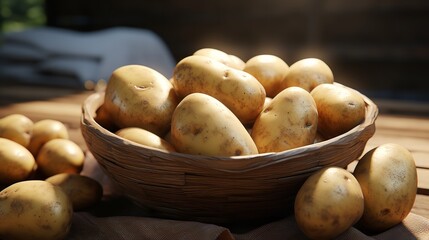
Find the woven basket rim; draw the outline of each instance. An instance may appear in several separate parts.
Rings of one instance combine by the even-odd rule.
[[[112,140],[120,140],[122,143],[134,148],[138,151],[139,149],[152,151],[159,155],[164,155],[168,158],[175,159],[180,159],[192,165],[198,165],[205,168],[213,168],[217,170],[228,172],[241,172],[265,167],[283,161],[288,161],[292,158],[297,158],[311,152],[317,151],[320,148],[332,145],[336,145],[353,140],[355,136],[359,135],[368,128],[374,126],[378,113],[378,107],[373,101],[358,91],[338,83],[333,83],[348,88],[356,92],[363,97],[366,105],[366,115],[364,121],[352,129],[347,132],[332,138],[316,143],[280,152],[275,152],[238,156],[216,156],[196,155],[177,152],[169,152],[164,150],[142,145],[131,141],[116,135],[96,122],[94,118],[96,110],[101,106],[104,100],[104,92],[95,92],[85,99],[82,108],[82,113],[81,124],[100,132],[102,134]],[[221,163],[222,167],[214,166],[210,166],[215,162]]]

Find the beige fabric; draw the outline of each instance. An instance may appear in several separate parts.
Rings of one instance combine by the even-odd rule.
[[[211,240],[217,239],[226,229],[218,226],[193,222],[165,220],[151,218],[127,216],[103,217],[95,217],[87,213],[78,213],[74,216],[70,234],[67,239],[72,240],[128,240],[139,239],[168,240],[173,239],[202,240],[206,239]]]
[[[79,212],[74,214],[72,228],[66,240],[123,240],[143,239],[154,240],[168,240],[173,239],[194,240],[263,240],[268,239],[273,240],[282,239],[306,239],[305,235],[298,229],[293,216],[258,227],[245,233],[235,234],[225,227],[209,224],[187,221],[180,221],[142,217],[128,216],[96,217],[86,212]],[[373,236],[368,236],[353,227],[337,238],[339,240],[375,239],[379,240],[390,239],[412,240],[419,239],[429,239],[429,220],[416,214],[410,213],[408,217],[400,224],[380,234]]]

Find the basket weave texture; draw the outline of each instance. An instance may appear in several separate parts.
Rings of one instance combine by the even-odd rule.
[[[172,153],[144,146],[124,139],[99,125],[94,119],[97,110],[104,102],[104,93],[94,93],[85,100],[82,109],[81,131],[89,149],[108,176],[123,190],[124,194],[137,204],[150,211],[158,217],[214,223],[261,222],[279,218],[291,213],[296,193],[308,176],[325,166],[347,167],[347,165],[360,157],[367,142],[375,132],[375,123],[378,113],[378,108],[370,99],[363,95],[366,105],[366,118],[362,123],[349,131],[334,138],[306,146],[282,152],[233,157],[219,157]]]

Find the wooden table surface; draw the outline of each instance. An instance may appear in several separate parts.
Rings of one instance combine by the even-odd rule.
[[[394,103],[383,101],[372,100],[379,106],[380,114],[376,121],[376,133],[368,142],[365,151],[384,143],[397,143],[402,145],[411,151],[416,162],[418,175],[418,194],[412,212],[425,217],[429,219],[429,113],[427,104],[423,104],[416,108],[416,104]],[[34,121],[45,119],[54,119],[64,122],[69,129],[70,137],[84,149],[86,149],[85,143],[80,132],[80,125],[81,107],[83,100],[93,92],[89,91],[82,91],[57,88],[26,86],[0,86],[0,117],[15,113],[20,113],[25,115]],[[355,163],[352,163],[349,168],[352,169]],[[395,114],[389,113],[394,108]],[[403,111],[397,109],[398,105]]]

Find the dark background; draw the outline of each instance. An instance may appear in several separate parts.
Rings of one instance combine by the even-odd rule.
[[[213,47],[238,56],[245,61],[254,55],[266,53],[277,55],[290,65],[303,57],[318,57],[325,61],[333,70],[336,81],[361,90],[371,97],[425,101],[429,101],[429,4],[428,0],[386,0],[372,1],[368,0],[354,1],[328,0],[263,0],[233,0],[202,1],[198,0],[144,0],[140,1],[124,0],[76,0],[72,1],[58,0],[45,0],[47,25],[83,31],[97,30],[114,26],[126,26],[151,29],[164,39],[177,61],[203,47]]]

